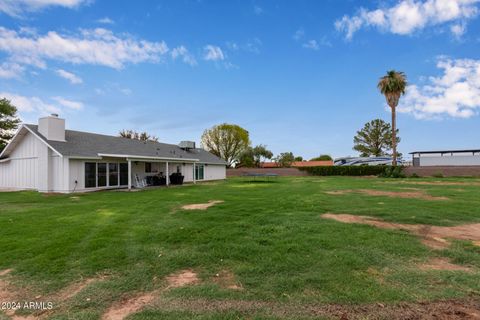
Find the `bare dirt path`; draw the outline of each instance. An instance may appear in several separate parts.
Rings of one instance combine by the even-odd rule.
[[[468,240],[473,242],[473,244],[478,244],[480,240],[480,223],[474,224],[468,224],[449,227],[441,226],[435,226],[419,224],[405,224],[388,222],[368,216],[364,216],[345,214],[337,214],[328,213],[321,215],[322,218],[335,220],[340,222],[347,223],[365,224],[384,229],[397,229],[409,231],[422,238],[422,242],[426,245],[432,248],[437,249],[445,248],[449,246],[448,239]]]
[[[181,207],[184,210],[206,210],[211,207],[217,204],[225,202],[221,200],[210,200],[209,202],[205,203],[193,204],[185,205]]]
[[[378,190],[368,189],[356,189],[354,190],[345,190],[327,191],[324,193],[331,195],[343,195],[347,194],[356,193],[372,196],[384,196],[393,198],[416,199],[435,201],[449,200],[449,198],[441,196],[433,196],[428,194],[424,191],[420,190],[399,192]]]
[[[385,305],[380,303],[363,305],[310,304],[295,304],[271,302],[236,300],[177,299],[158,299],[152,307],[164,311],[188,311],[198,313],[237,311],[251,315],[260,314],[288,319],[299,317],[323,318],[349,320],[363,319],[422,320],[469,320],[480,319],[480,299],[454,300],[445,300],[433,302],[403,303],[391,305]]]

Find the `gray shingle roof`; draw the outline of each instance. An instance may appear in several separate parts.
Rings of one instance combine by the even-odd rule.
[[[206,151],[200,148],[192,149],[187,151],[176,145],[148,141],[146,142],[119,137],[71,130],[66,130],[65,135],[66,142],[48,140],[38,132],[38,125],[27,124],[25,125],[53,148],[64,156],[71,157],[98,157],[99,154],[107,154],[126,155],[144,157],[183,159],[198,159],[200,163],[221,164],[226,164],[225,161]]]

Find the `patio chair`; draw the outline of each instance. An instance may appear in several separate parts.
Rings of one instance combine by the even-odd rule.
[[[135,174],[135,188],[137,188],[141,189],[146,187],[147,185],[146,180],[144,179],[140,179],[138,175],[139,174]]]

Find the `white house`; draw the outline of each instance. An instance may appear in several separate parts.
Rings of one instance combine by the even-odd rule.
[[[162,177],[166,184],[170,183],[169,174],[176,172],[182,173],[185,182],[226,179],[226,162],[201,148],[195,148],[194,142],[183,142],[179,145],[142,141],[93,133],[65,130],[65,120],[53,115],[39,119],[38,125],[26,124],[21,126],[12,140],[0,154],[0,188],[24,190],[29,189],[44,192],[59,192],[64,193],[117,188],[133,188],[150,176]]]
[[[469,150],[454,150],[420,151],[411,152],[413,162],[413,166],[480,166],[480,149],[473,149]]]

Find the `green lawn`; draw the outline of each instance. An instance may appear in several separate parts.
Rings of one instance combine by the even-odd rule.
[[[478,295],[480,291],[480,248],[467,241],[456,241],[446,250],[433,250],[423,245],[418,237],[405,231],[379,229],[368,225],[348,224],[321,218],[323,213],[343,213],[371,216],[394,222],[448,226],[480,222],[480,187],[475,179],[411,179],[395,180],[370,178],[326,177],[282,178],[270,183],[250,183],[241,179],[136,192],[101,192],[73,195],[45,195],[32,192],[0,193],[0,270],[14,269],[7,277],[17,287],[23,289],[22,301],[39,295],[49,297],[74,282],[103,275],[103,281],[93,282],[76,295],[55,305],[55,310],[48,315],[53,319],[98,319],[112,303],[141,292],[158,290],[159,301],[130,317],[134,319],[235,319],[246,316],[271,319],[261,309],[240,307],[221,312],[198,306],[209,302],[236,301],[291,306],[291,310],[311,304],[368,304],[380,302],[388,305],[402,301],[436,300],[443,298],[461,299]],[[446,201],[395,198],[354,193],[339,195],[325,194],[331,190],[372,189],[405,192],[414,190],[404,188],[418,188],[431,195],[449,197]],[[166,290],[165,276],[185,269],[195,270],[201,280],[199,284]],[[434,257],[447,257],[454,263],[471,267],[472,272],[420,270],[417,265]],[[216,273],[231,272],[243,290],[223,288],[214,281]],[[182,211],[181,205],[206,202],[210,200],[225,201],[206,210]],[[469,185],[424,185],[407,183],[434,180],[471,183]],[[175,310],[163,307],[166,301],[178,306]],[[184,308],[181,301],[190,301]]]

